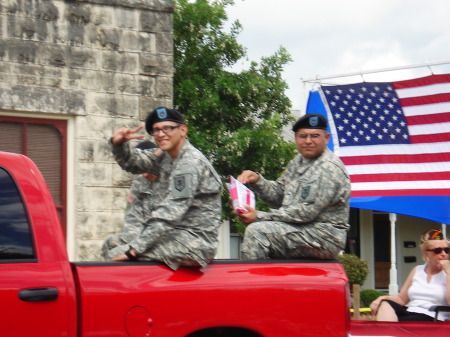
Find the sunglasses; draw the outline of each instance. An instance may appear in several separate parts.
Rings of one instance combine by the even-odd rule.
[[[426,251],[431,251],[435,253],[435,254],[439,254],[443,251],[447,254],[449,253],[450,249],[449,247],[444,247],[446,248],[437,247],[439,248],[429,249]]]

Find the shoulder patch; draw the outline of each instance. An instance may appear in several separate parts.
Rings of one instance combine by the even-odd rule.
[[[130,204],[132,204],[137,200],[136,196],[132,195],[134,194],[129,193],[127,197],[127,202]]]

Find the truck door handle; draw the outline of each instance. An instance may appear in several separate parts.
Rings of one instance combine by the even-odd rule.
[[[57,299],[58,295],[58,291],[56,288],[52,287],[44,287],[40,288],[32,288],[20,290],[18,294],[20,300],[28,302],[53,301]]]

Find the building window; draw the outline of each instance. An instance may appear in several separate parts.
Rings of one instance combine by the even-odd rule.
[[[57,120],[0,116],[0,151],[4,151],[24,154],[34,161],[40,170],[46,181],[53,198],[55,205],[64,233],[66,233],[66,154],[67,132],[67,121],[63,120]]]

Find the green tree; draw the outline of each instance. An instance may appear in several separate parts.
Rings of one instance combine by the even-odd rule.
[[[246,57],[246,49],[237,42],[237,37],[243,28],[238,21],[233,22],[229,32],[225,32],[225,26],[227,22],[226,7],[234,4],[233,0],[176,0],[174,19],[174,62],[176,71],[174,77],[174,106],[182,112],[188,123],[190,141],[210,159],[217,170],[224,177],[238,174],[244,169],[249,169],[263,173],[267,177],[272,179],[277,178],[290,159],[296,154],[295,145],[282,139],[282,127],[294,121],[290,111],[291,103],[285,92],[288,86],[282,78],[283,67],[292,60],[287,51],[281,46],[272,56],[263,58],[258,62],[251,62],[248,69],[236,73],[230,70],[238,61]],[[224,201],[229,198],[225,193]]]

